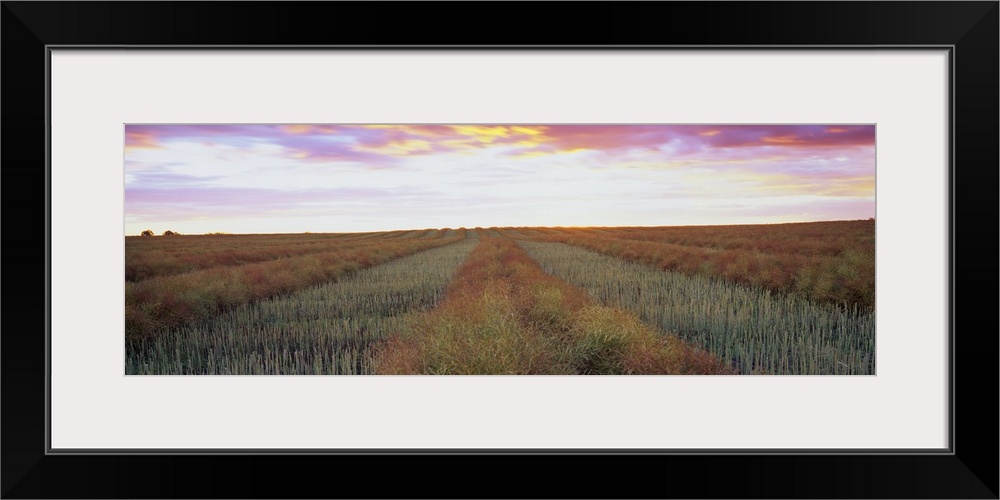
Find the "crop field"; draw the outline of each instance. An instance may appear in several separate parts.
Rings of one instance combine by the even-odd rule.
[[[401,317],[406,313],[431,307],[438,302],[450,277],[476,243],[472,240],[463,240],[450,245],[425,251],[356,272],[347,277],[286,295],[235,307],[198,324],[161,332],[157,335],[139,339],[130,344],[126,364],[126,374],[370,374],[370,346],[398,328]]]
[[[125,241],[125,374],[559,374],[751,374],[858,375],[875,373],[875,231],[874,220],[788,224],[728,226],[566,228],[546,227],[427,228],[365,233],[228,235],[224,234],[127,237]]]
[[[460,268],[448,288],[447,299],[434,310],[408,318],[398,335],[379,347],[375,357],[375,372],[391,374],[730,374],[730,368],[710,355],[683,342],[676,336],[657,331],[626,311],[594,304],[583,290],[547,274],[513,240],[487,235]]]
[[[376,244],[380,241],[401,237],[396,233],[373,233],[369,234],[297,235],[208,235],[160,238],[136,237],[126,237],[126,259],[125,280],[135,282],[154,277],[178,274],[220,266],[227,266],[294,257],[328,251],[334,247],[339,250],[355,249]],[[435,239],[445,237],[445,231],[413,231],[411,235],[421,239]]]
[[[285,237],[265,235],[255,237],[264,250],[271,246],[269,259],[242,264],[202,267],[188,272],[159,274],[137,281],[125,281],[125,326],[127,339],[147,336],[159,329],[177,327],[210,317],[231,307],[291,292],[302,288],[327,282],[347,273],[420,251],[449,244],[465,238],[465,231],[459,231],[455,236],[432,239],[403,238],[390,235],[360,236],[370,243],[358,245],[351,239],[342,242],[328,241],[309,247],[315,251],[302,255],[282,257],[285,245],[273,242]],[[244,252],[237,247],[217,248],[210,243],[204,244],[203,253],[222,261],[227,252]],[[172,247],[189,236],[161,236],[157,237],[139,237],[166,241]],[[219,239],[220,246],[227,243],[228,238],[211,236]],[[131,256],[126,251],[126,269]]]
[[[586,290],[600,303],[620,307],[633,312],[646,322],[676,333],[682,338],[732,363],[742,373],[789,374],[874,374],[874,314],[860,307],[842,308],[813,302],[796,296],[776,294],[760,286],[732,284],[702,276],[691,276],[674,272],[659,272],[648,265],[599,254],[589,250],[560,243],[522,241],[522,245],[531,257],[540,262],[546,271]]]
[[[814,301],[873,310],[875,298],[875,220],[860,220],[788,224],[622,228],[546,228],[529,234],[520,228],[514,228],[533,240],[565,243],[628,260],[648,264],[658,269],[721,279],[730,282],[763,287],[784,294],[794,294]]]

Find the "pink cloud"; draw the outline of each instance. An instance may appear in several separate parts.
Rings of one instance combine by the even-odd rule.
[[[726,149],[743,149],[748,151],[745,157],[762,154],[758,152],[748,152],[758,148],[848,148],[862,146],[873,146],[875,139],[875,126],[811,125],[559,125],[544,126],[542,134],[534,140],[539,144],[535,151],[554,153],[561,151],[591,150],[612,153],[627,151],[660,151],[674,157]],[[519,151],[511,154],[522,154],[528,151]]]
[[[126,125],[125,148],[164,148],[174,141],[187,141],[243,147],[264,143],[284,147],[288,158],[309,161],[335,161],[365,163],[375,166],[390,166],[395,158],[416,155],[429,155],[471,149],[506,147],[511,155],[533,155],[585,150],[616,154],[629,151],[643,151],[666,154],[672,158],[743,149],[745,158],[766,154],[774,154],[774,150],[827,150],[874,146],[876,127],[861,125],[513,125],[509,124],[431,125],[341,125],[283,124],[279,125]],[[767,149],[772,152],[760,153],[757,149]]]

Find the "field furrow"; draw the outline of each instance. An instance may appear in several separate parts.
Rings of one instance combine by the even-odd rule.
[[[420,239],[434,239],[439,238],[444,236],[444,230],[433,229],[429,229],[422,232],[418,237]]]
[[[731,373],[731,369],[707,353],[644,324],[635,316],[620,309],[594,304],[584,291],[544,272],[513,240],[489,236],[487,230],[481,242],[462,265],[449,285],[446,300],[433,310],[408,317],[398,335],[391,337],[376,348],[374,372],[393,374],[706,374]]]
[[[251,239],[245,237],[221,235],[211,236],[184,236],[148,238],[130,238],[126,240],[125,280],[129,282],[138,282],[155,277],[175,275],[222,266],[233,266],[322,253],[337,250],[358,249],[381,244],[379,239],[361,238],[352,235],[316,236],[306,240],[291,239],[286,236],[259,235]],[[177,242],[186,243],[189,246],[175,246]],[[421,232],[407,237],[416,238]]]
[[[521,241],[520,245],[550,273],[584,289],[601,304],[629,309],[648,323],[673,332],[713,353],[721,359],[732,361],[741,373],[798,374],[875,374],[875,318],[873,313],[862,307],[843,308],[814,302],[797,296],[774,293],[764,287],[740,285],[706,277],[664,271],[650,266],[560,243]]]
[[[422,240],[412,238],[378,240],[374,243],[360,246],[348,245],[335,250],[236,266],[219,266],[183,274],[150,278],[137,283],[125,282],[125,326],[126,339],[154,335],[158,330],[174,328],[201,320],[235,306],[287,293],[329,281],[348,273],[421,251],[454,243],[464,237],[464,231],[459,231],[459,235],[449,238]]]
[[[369,346],[399,328],[401,317],[408,313],[429,308],[437,303],[454,271],[477,243],[473,240],[465,240],[447,246],[424,251],[356,272],[342,279],[287,295],[233,308],[191,326],[160,331],[155,335],[127,342],[126,374],[369,374],[371,365]]]
[[[650,227],[632,228],[600,228],[608,234],[622,239],[648,241],[723,250],[746,250],[779,254],[792,253],[801,255],[834,256],[852,248],[875,247],[875,220],[857,220],[807,223],[752,225],[724,226]]]
[[[767,288],[776,292],[795,294],[815,301],[873,310],[875,298],[875,244],[848,246],[836,255],[816,255],[793,253],[767,253],[755,249],[741,248],[721,249],[662,242],[620,238],[588,229],[563,229],[559,231],[546,230],[543,236],[530,238],[537,241],[558,242],[592,250],[603,254],[653,266],[663,270],[723,279],[736,283]]]

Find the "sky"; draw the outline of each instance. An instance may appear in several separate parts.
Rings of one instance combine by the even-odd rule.
[[[875,216],[875,125],[550,125],[528,124],[382,125],[264,124],[260,125],[125,125],[124,146],[125,232],[128,236],[150,229],[159,235],[167,229],[187,235],[213,232],[250,233],[353,232],[405,229],[511,226],[639,226],[749,224],[864,219]]]

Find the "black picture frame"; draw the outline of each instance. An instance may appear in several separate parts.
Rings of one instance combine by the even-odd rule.
[[[997,315],[990,305],[997,303],[998,207],[998,62],[999,2],[679,2],[555,4],[544,10],[536,4],[503,3],[143,2],[3,2],[2,25],[4,216],[9,240],[1,248],[9,269],[29,271],[5,292],[2,343],[2,497],[7,498],[190,498],[421,497],[459,497],[918,498],[998,498]],[[56,47],[157,46],[167,47],[344,46],[556,47],[768,47],[950,47],[952,78],[951,252],[952,386],[951,446],[947,453],[780,453],[602,454],[514,452],[318,454],[174,453],[51,454],[47,439],[47,359],[49,251],[47,48]],[[330,470],[329,476],[317,477],[312,470]],[[459,486],[470,483],[480,486],[472,491]]]

